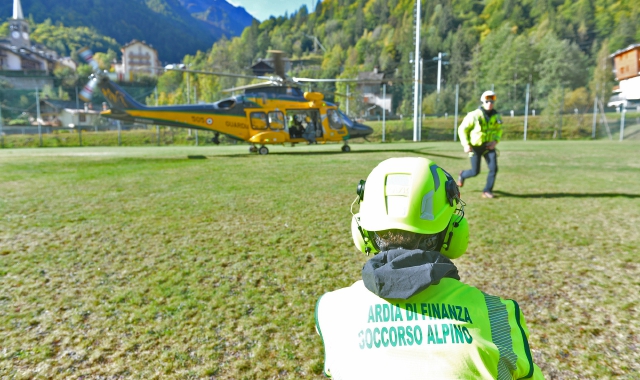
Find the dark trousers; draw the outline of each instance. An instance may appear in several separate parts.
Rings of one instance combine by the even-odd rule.
[[[477,176],[480,172],[481,166],[481,157],[484,157],[485,160],[489,169],[489,173],[487,177],[487,181],[483,192],[492,192],[498,170],[497,159],[497,155],[495,150],[489,150],[483,145],[481,146],[472,146],[473,154],[470,158],[471,164],[471,169],[466,170],[461,173],[462,181],[468,178]]]

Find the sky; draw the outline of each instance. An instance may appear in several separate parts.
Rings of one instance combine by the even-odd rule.
[[[309,10],[313,4],[315,7],[317,0],[227,0],[227,2],[236,6],[240,6],[244,7],[246,11],[260,21],[267,19],[272,15],[276,16],[280,16],[287,12],[290,14],[298,10],[302,5],[306,5]]]

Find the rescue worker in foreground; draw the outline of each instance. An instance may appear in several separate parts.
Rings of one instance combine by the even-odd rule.
[[[324,375],[335,379],[529,379],[543,379],[541,371],[533,362],[528,340],[528,330],[517,302],[487,294],[460,281],[457,268],[450,260],[460,257],[467,248],[469,232],[458,187],[451,175],[426,158],[409,157],[388,159],[379,164],[358,187],[359,213],[353,215],[351,228],[355,246],[364,253],[377,253],[362,268],[362,279],[349,287],[325,294],[318,300],[315,312],[316,328],[323,341],[325,353]]]
[[[487,177],[487,181],[482,194],[483,198],[494,198],[493,192],[493,188],[498,170],[497,161],[497,154],[495,148],[499,141],[502,135],[502,121],[500,115],[494,108],[494,104],[496,100],[496,94],[492,91],[486,91],[482,94],[480,99],[482,103],[479,108],[467,114],[460,125],[458,129],[459,138],[465,152],[469,153],[471,164],[471,169],[460,172],[457,183],[460,188],[464,185],[464,181],[468,178],[477,176],[480,172],[481,158],[484,157],[490,172]]]

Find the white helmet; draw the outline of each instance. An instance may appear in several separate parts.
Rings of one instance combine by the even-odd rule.
[[[480,101],[483,102],[486,100],[491,100],[495,101],[496,99],[496,95],[494,91],[488,90],[490,91],[487,91],[483,92],[480,98]]]

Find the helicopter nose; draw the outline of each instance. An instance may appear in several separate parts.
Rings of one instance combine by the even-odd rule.
[[[354,138],[365,137],[373,133],[373,128],[370,127],[366,125],[355,122],[354,122],[353,126],[349,129],[349,134],[350,138]]]

